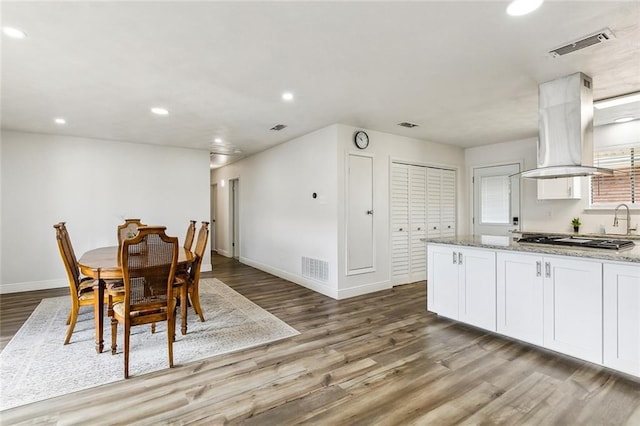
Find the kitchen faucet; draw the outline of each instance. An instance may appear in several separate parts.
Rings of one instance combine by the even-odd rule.
[[[614,227],[618,227],[618,219],[617,215],[618,211],[621,207],[625,207],[626,209],[626,231],[626,235],[629,235],[631,230],[636,231],[637,227],[635,228],[631,228],[630,221],[630,210],[627,204],[621,203],[615,208],[614,213],[614,220],[613,225]]]

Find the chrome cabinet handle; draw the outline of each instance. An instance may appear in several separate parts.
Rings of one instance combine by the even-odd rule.
[[[460,252],[458,252],[458,264],[462,265],[461,264],[463,263],[462,258],[462,253]]]
[[[550,278],[551,276],[551,269],[550,262],[545,262],[545,277]]]
[[[457,264],[457,257],[456,252],[453,252],[453,264]]]
[[[539,277],[541,276],[541,261],[537,261],[536,264],[536,276]]]

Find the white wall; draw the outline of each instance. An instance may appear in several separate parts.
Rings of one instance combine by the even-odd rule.
[[[427,165],[455,168],[459,170],[459,182],[464,182],[464,155],[462,149],[384,133],[367,130],[371,142],[365,153],[374,157],[375,272],[346,276],[346,182],[345,177],[347,156],[350,152],[361,153],[353,144],[353,135],[357,128],[341,125],[332,125],[222,168],[212,171],[212,181],[218,184],[217,226],[219,253],[231,256],[229,228],[229,179],[240,178],[240,261],[335,298],[343,298],[391,287],[390,276],[389,181],[390,163],[392,159]],[[306,256],[329,261],[330,281],[324,284],[301,277],[301,256]],[[458,225],[466,232],[467,206],[461,193],[463,185],[459,183]],[[318,193],[318,199],[311,198],[313,191]]]
[[[141,218],[146,224],[167,226],[167,233],[183,240],[189,219],[209,221],[209,156],[208,151],[80,138],[2,131],[1,146],[2,245],[0,293],[64,286],[68,285],[56,242],[53,224],[65,220],[77,256],[92,248],[117,244],[116,228],[125,217]],[[208,249],[202,270],[210,270],[210,257]]]
[[[580,233],[599,233],[602,225],[608,233],[626,233],[624,221],[619,228],[612,228],[613,214],[612,209],[589,209],[589,178],[584,176],[581,180],[582,199],[564,200],[537,200],[537,184],[535,179],[521,179],[521,229],[525,231],[557,232],[566,233],[572,232],[571,218],[580,217],[582,224]],[[471,179],[473,167],[524,161],[524,170],[534,169],[537,164],[537,138],[522,140],[465,149],[465,160],[468,176],[465,188],[469,200],[472,193]],[[613,124],[594,128],[594,150],[620,145],[627,146],[632,145],[640,147],[640,120],[627,123]],[[632,225],[640,221],[640,211],[636,210],[632,215]]]
[[[231,256],[229,179],[239,178],[240,222],[240,261],[333,297],[337,296],[337,197],[336,126],[329,126],[257,154],[225,167],[213,170],[210,179],[218,184],[217,216],[216,223],[218,251],[223,255]],[[302,255],[329,262],[329,280],[325,283],[302,277]],[[311,198],[314,191],[319,195],[316,199]]]
[[[459,148],[406,137],[365,129],[370,139],[369,147],[364,151],[359,150],[354,146],[353,138],[356,131],[362,129],[338,124],[338,178],[339,198],[338,209],[339,226],[338,230],[339,242],[338,248],[339,280],[338,298],[344,298],[392,287],[390,279],[390,261],[391,257],[390,240],[390,206],[389,202],[390,166],[392,160],[422,165],[452,168],[457,170],[457,234],[463,234],[468,232],[466,225],[468,216],[468,207],[466,203],[462,184],[465,180],[464,159],[463,150]],[[346,275],[346,161],[349,153],[364,153],[373,155],[374,179],[374,204],[375,272],[352,275]]]

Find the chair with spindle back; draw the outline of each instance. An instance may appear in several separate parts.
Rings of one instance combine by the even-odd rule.
[[[175,312],[176,302],[173,292],[179,245],[177,237],[170,237],[165,234],[166,227],[147,227],[139,227],[137,236],[123,241],[121,257],[124,281],[124,298],[122,302],[113,304],[112,331],[112,354],[116,354],[117,327],[120,322],[124,327],[124,377],[129,378],[129,359],[131,326],[167,321],[167,332],[169,367],[173,367],[173,344],[175,332]]]
[[[92,278],[86,277],[81,277],[80,274],[77,261],[65,223],[61,222],[53,226],[56,231],[56,237],[59,250],[67,275],[70,289],[71,305],[71,309],[66,323],[68,327],[65,339],[64,344],[68,344],[73,333],[77,319],[80,307],[94,305],[94,292],[93,288],[98,282]],[[122,301],[124,295],[122,287],[113,282],[110,289],[105,295],[105,301],[107,301],[108,311],[111,316],[112,313],[112,301]]]

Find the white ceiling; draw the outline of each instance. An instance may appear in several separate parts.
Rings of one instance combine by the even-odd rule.
[[[523,17],[508,17],[505,1],[348,2],[1,2],[2,26],[19,27],[29,34],[23,41],[2,37],[2,128],[14,130],[220,150],[212,141],[217,136],[246,156],[335,122],[463,147],[469,147],[537,136],[537,88],[540,83],[579,71],[593,77],[595,100],[640,91],[640,1],[546,1],[538,11]],[[615,33],[615,39],[556,59],[549,56],[547,51],[608,27]],[[172,113],[161,118],[148,112],[151,106],[164,106]],[[280,97],[286,89],[296,94],[294,102],[284,103]],[[396,125],[405,120],[421,126],[408,130]],[[55,125],[54,116],[67,118],[67,126]],[[279,123],[289,126],[280,132],[268,130]]]

